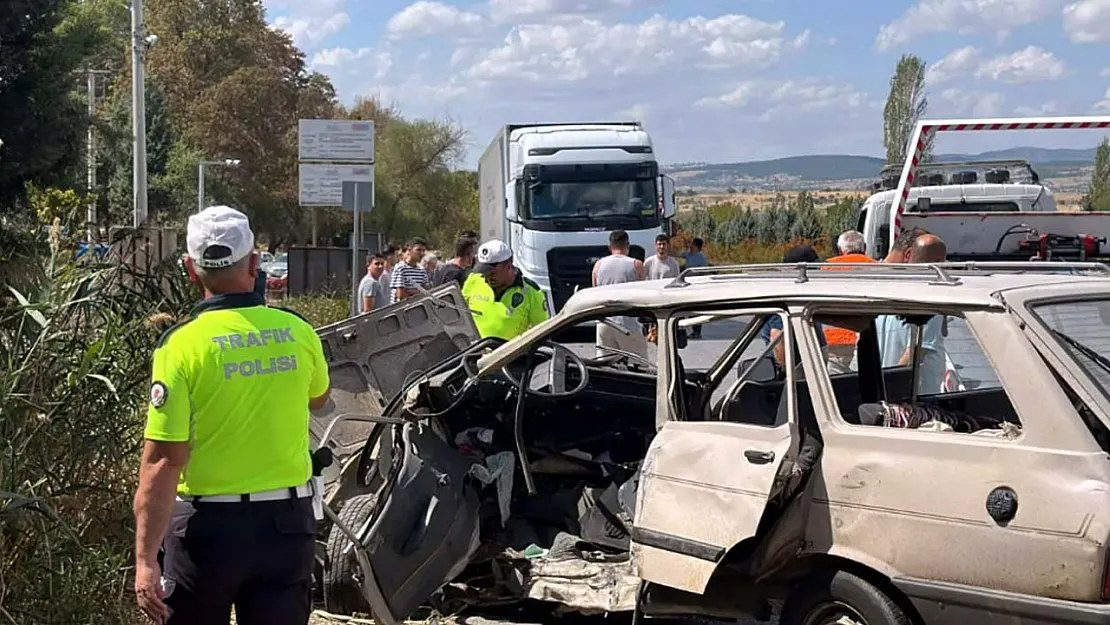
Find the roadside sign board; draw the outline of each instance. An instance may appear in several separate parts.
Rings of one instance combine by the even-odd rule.
[[[362,213],[368,213],[372,210],[373,204],[373,183],[348,180],[342,182],[342,207],[344,211],[354,212],[357,200],[358,210]]]
[[[374,163],[374,125],[372,121],[354,120],[335,120],[299,119],[298,140],[299,160]]]
[[[301,206],[322,206],[339,207],[344,206],[344,194],[343,185],[345,181],[374,184],[374,168],[373,164],[357,165],[319,164],[299,163],[299,197]],[[359,205],[364,205],[364,200],[360,197]],[[369,197],[373,197],[372,192]]]

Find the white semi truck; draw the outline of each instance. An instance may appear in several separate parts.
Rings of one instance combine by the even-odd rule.
[[[640,122],[600,122],[504,125],[479,160],[480,208],[480,233],[482,240],[501,239],[512,248],[516,267],[545,291],[551,315],[558,312],[576,289],[590,287],[593,262],[608,253],[608,233],[619,228],[629,233],[633,256],[642,259],[653,252],[656,235],[670,232],[675,212],[673,180],[660,174],[651,138]]]

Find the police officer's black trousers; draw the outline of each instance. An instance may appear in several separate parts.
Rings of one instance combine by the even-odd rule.
[[[310,498],[272,501],[233,503],[177,502],[164,544],[163,575],[165,579],[166,603],[172,613],[166,625],[217,625],[229,623],[231,607],[235,605],[237,625],[306,625],[312,606],[312,573],[314,565],[315,522]]]

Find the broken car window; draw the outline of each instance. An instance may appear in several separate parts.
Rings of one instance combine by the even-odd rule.
[[[851,372],[829,374],[841,417],[850,424],[904,428],[1015,437],[1020,430],[1020,421],[993,368],[980,345],[959,316],[916,312],[909,314],[872,315],[864,318],[871,327],[861,332]],[[862,329],[857,318],[850,329]]]

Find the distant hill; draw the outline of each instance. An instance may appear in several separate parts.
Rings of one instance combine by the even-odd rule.
[[[761,188],[787,182],[810,183],[819,187],[822,182],[840,182],[857,181],[861,186],[876,178],[885,163],[883,158],[854,155],[807,155],[760,161],[714,164],[707,163],[685,164],[663,167],[663,171],[674,178],[679,187],[692,188]],[[1019,147],[976,154],[937,154],[934,159],[941,162],[997,160],[1028,160],[1042,176],[1047,177],[1089,166],[1094,159],[1095,149],[1054,149],[1027,147]]]

